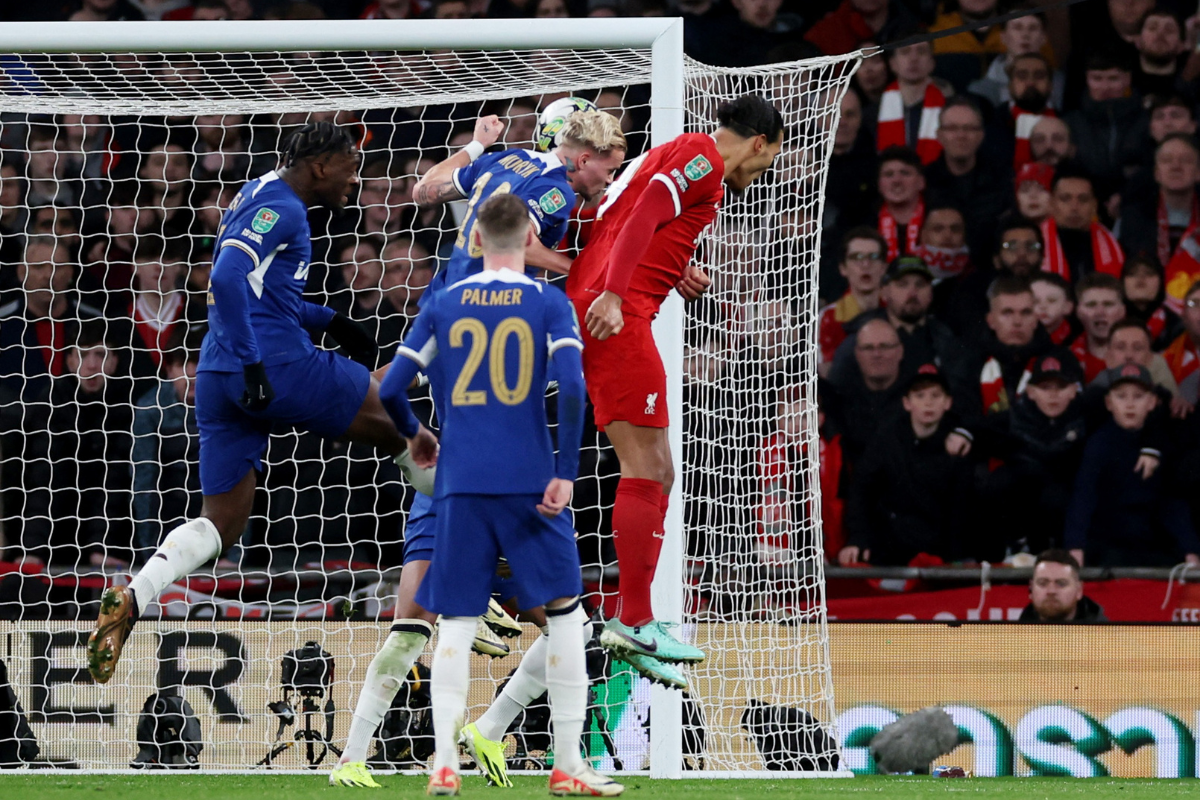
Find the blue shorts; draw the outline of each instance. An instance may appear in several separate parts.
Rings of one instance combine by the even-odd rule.
[[[432,561],[433,557],[437,520],[437,502],[431,497],[418,493],[411,506],[405,528],[403,564],[407,564],[412,561]],[[493,576],[491,592],[503,602],[517,598],[518,592],[516,582],[510,577]]]
[[[239,404],[246,388],[242,373],[203,371],[197,373],[195,405],[200,438],[200,474],[202,493],[207,496],[221,494],[232,490],[251,468],[259,469],[273,423],[291,425],[327,438],[338,438],[345,434],[364,402],[370,385],[370,373],[366,367],[332,352],[319,349],[305,358],[265,369],[276,397],[263,412],[249,412]]]
[[[451,495],[438,500],[436,537],[432,561],[416,596],[417,603],[431,612],[449,616],[473,617],[484,613],[493,588],[499,556],[507,558],[513,574],[507,593],[515,598],[520,609],[531,609],[558,598],[578,596],[582,593],[580,565],[571,518],[567,511],[552,519],[540,515],[536,508],[542,495]]]

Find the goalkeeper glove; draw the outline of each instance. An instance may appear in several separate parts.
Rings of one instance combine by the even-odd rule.
[[[353,360],[373,369],[378,355],[378,345],[364,326],[341,313],[336,312],[326,327],[326,332],[346,353]]]
[[[265,368],[262,362],[259,362],[244,366],[243,370],[245,386],[245,391],[241,400],[241,405],[249,411],[255,412],[264,411],[274,398],[275,394],[267,376]]]

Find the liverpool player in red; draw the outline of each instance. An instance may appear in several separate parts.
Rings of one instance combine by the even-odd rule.
[[[726,185],[738,193],[763,174],[780,151],[784,133],[781,114],[764,98],[748,95],[720,106],[718,130],[710,134],[684,134],[633,161],[603,197],[589,242],[572,266],[566,290],[585,326],[584,370],[598,428],[605,430],[622,464],[612,523],[620,573],[618,618],[607,623],[601,642],[651,678],[679,687],[686,682],[671,663],[703,661],[703,651],[674,639],[654,617],[649,594],[664,534],[664,519],[674,474],[667,433],[666,373],[651,333],[651,322],[667,295],[682,279],[681,290],[691,281],[708,282],[701,272],[688,267],[703,231],[716,219]]]

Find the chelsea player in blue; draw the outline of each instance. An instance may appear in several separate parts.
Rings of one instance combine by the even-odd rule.
[[[595,773],[581,758],[578,745],[588,700],[579,560],[569,515],[564,515],[578,470],[586,393],[582,377],[581,342],[572,310],[561,291],[524,276],[524,253],[535,236],[524,200],[503,192],[477,206],[470,242],[483,254],[484,270],[450,285],[427,301],[381,387],[381,399],[402,433],[419,436],[420,427],[405,392],[419,370],[427,370],[449,387],[435,490],[439,511],[432,560],[415,600],[440,618],[431,689],[436,752],[428,794],[451,795],[459,792],[457,736],[461,726],[469,683],[469,653],[478,615],[486,608],[500,555],[507,557],[521,608],[545,606],[547,618],[546,676],[555,734],[555,767],[549,783],[553,795],[616,796],[624,787]],[[558,456],[551,442],[543,390],[551,364],[559,386]]]
[[[247,183],[232,201],[221,222],[209,296],[209,331],[203,342],[197,376],[195,405],[200,438],[201,516],[172,530],[128,587],[112,587],[102,595],[100,614],[88,644],[88,670],[99,684],[110,680],[129,632],[140,613],[164,588],[219,555],[241,535],[251,511],[256,477],[273,423],[284,423],[331,438],[349,438],[399,456],[407,446],[414,461],[423,467],[436,462],[437,440],[426,428],[415,428],[406,444],[379,401],[378,382],[361,363],[315,347],[308,331],[325,331],[357,360],[373,363],[377,344],[358,324],[328,308],[306,302],[302,297],[311,261],[311,234],[307,218],[310,204],[341,211],[358,179],[359,153],[348,131],[327,122],[306,124],[287,139],[280,168]]]

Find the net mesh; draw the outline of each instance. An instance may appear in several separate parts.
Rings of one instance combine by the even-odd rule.
[[[0,521],[8,559],[26,564],[8,580],[17,597],[3,655],[48,762],[90,769],[124,767],[137,751],[136,725],[146,697],[160,688],[179,688],[201,721],[204,768],[247,769],[307,725],[324,733],[329,699],[333,741],[344,739],[359,684],[391,617],[410,493],[390,461],[371,449],[286,430],[273,431],[250,523],[239,544],[219,562],[165,591],[130,638],[116,678],[104,688],[89,683],[82,649],[103,585],[125,581],[170,529],[199,513],[198,444],[192,389],[214,239],[222,210],[245,181],[274,168],[281,138],[306,120],[329,119],[355,128],[365,155],[359,196],[342,217],[314,210],[309,298],[366,323],[380,341],[380,365],[388,363],[414,316],[420,294],[452,246],[465,203],[419,211],[409,200],[418,175],[468,141],[475,117],[496,112],[507,120],[506,145],[529,147],[538,108],[567,92],[587,97],[621,117],[635,158],[650,145],[649,53],[639,50],[505,52],[20,55],[0,59]],[[841,96],[856,61],[846,59],[737,71],[687,64],[687,130],[711,131],[718,102],[750,91],[766,93],[782,110],[790,132],[778,167],[739,198],[732,195],[696,257],[715,279],[709,295],[689,307],[686,329],[683,474],[689,579],[684,633],[709,651],[708,662],[692,670],[683,741],[688,766],[717,770],[830,768],[833,708],[823,611],[815,394],[816,261],[820,190]],[[601,769],[647,767],[649,684],[596,651],[590,662],[593,690],[586,745]],[[587,591],[606,616],[615,608],[617,578],[609,524],[619,467],[603,435],[588,431],[573,505]],[[280,728],[280,659],[311,639],[335,657],[335,679],[311,712]],[[479,715],[534,633],[512,641],[513,656],[475,661],[470,714]],[[517,766],[540,767],[542,713],[534,711],[508,749]],[[296,746],[275,759],[279,767],[306,766],[307,750]],[[796,747],[816,760],[793,763]],[[787,450],[785,469],[772,455]],[[774,724],[786,738],[767,738]]]

